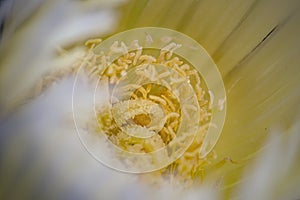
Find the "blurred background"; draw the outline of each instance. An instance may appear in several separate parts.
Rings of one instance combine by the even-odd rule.
[[[298,188],[300,181],[300,127],[299,121],[300,83],[300,2],[296,0],[281,1],[277,0],[219,0],[215,1],[203,0],[51,0],[1,0],[0,5],[0,171],[0,199],[160,199],[164,198],[189,199],[300,199]],[[184,33],[199,42],[211,56],[221,72],[227,93],[227,115],[224,129],[215,149],[217,158],[204,170],[208,181],[190,190],[179,190],[165,183],[163,187],[156,188],[140,182],[137,175],[125,174],[104,167],[90,156],[85,150],[78,139],[72,119],[71,101],[73,77],[68,76],[53,80],[54,84],[41,92],[35,90],[47,74],[56,71],[67,71],[73,62],[84,54],[83,44],[88,38],[106,38],[116,33],[133,28],[146,26],[165,27]]]

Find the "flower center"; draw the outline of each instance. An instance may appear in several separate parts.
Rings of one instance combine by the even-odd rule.
[[[133,120],[135,124],[145,127],[149,125],[151,122],[151,118],[149,114],[138,114],[134,116]]]

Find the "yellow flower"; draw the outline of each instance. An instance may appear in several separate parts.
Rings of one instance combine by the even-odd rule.
[[[300,94],[298,86],[300,82],[299,56],[300,46],[300,18],[298,1],[263,0],[229,1],[190,0],[186,1],[174,0],[139,0],[125,1],[121,0],[51,1],[20,1],[4,1],[0,4],[1,18],[4,27],[1,34],[0,63],[0,198],[7,199],[150,199],[200,199],[296,199],[300,197],[297,187],[300,183],[299,160],[300,162],[299,109]],[[79,115],[72,113],[72,96],[74,77],[78,69],[78,63],[87,63],[84,59],[88,50],[83,44],[90,38],[106,38],[110,35],[133,28],[146,27],[165,27],[180,32],[193,38],[206,49],[218,67],[225,85],[227,110],[226,120],[219,140],[203,166],[201,161],[181,166],[182,158],[166,168],[170,174],[178,173],[178,169],[192,177],[184,181],[193,180],[187,188],[182,188],[182,182],[162,178],[162,173],[157,171],[142,175],[120,173],[105,167],[88,154],[76,135],[73,118],[77,118],[76,125],[83,131],[95,129],[94,124],[86,124],[94,115],[94,111],[89,107],[95,103],[90,101],[95,89],[89,86],[89,80],[82,79],[76,87],[77,97],[73,103],[80,102],[77,107]],[[132,121],[146,126],[154,119],[141,112]],[[168,104],[170,99],[151,94],[149,98],[163,105]],[[105,102],[107,92],[103,92],[96,96],[100,102]],[[141,55],[144,61],[154,62],[158,58]],[[91,48],[101,40],[95,40],[85,45]],[[97,147],[97,140],[90,140],[91,148]],[[170,140],[175,136],[165,134],[165,141]],[[140,151],[142,147],[137,144],[132,151]],[[151,108],[161,111],[148,102],[143,102]],[[109,120],[96,118],[104,123],[111,124]],[[121,143],[116,136],[112,140],[116,143]],[[94,74],[94,65],[90,62],[91,69]],[[137,90],[133,98],[140,97]],[[166,36],[163,41],[171,39]],[[149,41],[153,40],[145,34]],[[129,72],[119,72],[125,75]],[[126,128],[133,128],[132,124]],[[142,90],[147,90],[146,86]]]

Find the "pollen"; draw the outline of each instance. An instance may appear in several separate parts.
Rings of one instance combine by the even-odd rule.
[[[165,178],[169,175],[173,179],[177,177],[178,181],[189,182],[199,177],[206,160],[200,160],[199,152],[205,135],[206,135],[211,114],[211,103],[207,103],[213,100],[213,95],[207,88],[204,81],[198,71],[187,61],[176,54],[176,49],[181,48],[182,44],[178,44],[174,42],[169,42],[163,49],[153,49],[140,46],[139,41],[135,40],[127,46],[124,42],[114,41],[107,55],[94,53],[95,57],[104,56],[99,60],[97,73],[93,73],[91,78],[102,79],[108,79],[109,85],[109,89],[112,96],[115,92],[114,102],[124,102],[115,104],[113,102],[105,109],[101,109],[97,111],[98,121],[100,124],[100,131],[106,134],[111,142],[127,151],[135,153],[147,153],[158,150],[174,142],[177,137],[183,141],[177,140],[177,144],[184,144],[184,138],[179,138],[178,133],[179,129],[182,125],[183,116],[188,116],[188,120],[199,119],[198,124],[199,128],[194,141],[181,158],[177,160],[171,165],[159,170],[161,180]],[[116,54],[121,54],[112,63],[103,69],[105,58]],[[195,103],[201,107],[185,103],[188,102],[193,96],[197,99]],[[181,89],[183,83],[188,85],[192,88],[191,92]],[[190,113],[196,112],[199,108],[199,117],[191,116]],[[122,100],[124,95],[129,97],[126,101]],[[150,35],[148,33],[147,38],[149,42]],[[90,46],[91,42],[86,42]],[[151,37],[151,42],[154,42]]]

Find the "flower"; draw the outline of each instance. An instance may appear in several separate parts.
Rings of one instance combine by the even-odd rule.
[[[300,197],[297,187],[300,183],[299,162],[299,103],[300,97],[298,88],[300,71],[298,54],[299,50],[299,3],[295,1],[284,2],[278,1],[217,1],[160,1],[156,0],[144,1],[100,1],[95,0],[77,1],[30,1],[26,4],[20,0],[2,2],[0,8],[3,12],[4,27],[1,38],[0,73],[0,153],[0,197],[7,199],[122,199],[148,199],[175,198],[199,199],[295,199]],[[138,175],[120,173],[105,167],[90,156],[81,144],[75,132],[71,102],[73,87],[75,66],[86,52],[83,42],[91,38],[100,37],[104,38],[117,32],[140,26],[167,27],[184,33],[194,38],[205,48],[215,61],[222,75],[227,93],[227,114],[224,128],[208,163],[199,173],[198,183],[193,183],[191,187],[185,188],[165,182],[159,183],[159,187],[155,186],[162,175],[157,172],[144,175],[142,181]],[[87,108],[91,103],[88,97],[94,91],[84,79],[77,89],[80,95],[80,121],[88,120],[92,112]],[[91,125],[82,123],[80,127],[84,130],[89,129]],[[155,184],[150,184],[150,178]],[[165,41],[171,39],[166,36]]]

